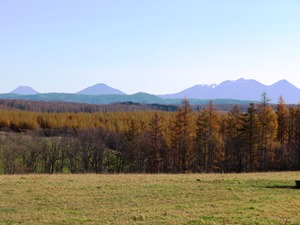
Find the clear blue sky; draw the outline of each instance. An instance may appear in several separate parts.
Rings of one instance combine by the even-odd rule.
[[[97,83],[104,83],[130,94],[141,91],[157,94],[174,93],[197,84],[219,83],[225,80],[234,80],[240,78],[255,79],[265,84],[271,84],[281,79],[286,79],[300,88],[300,0],[151,0],[0,0],[0,93],[8,92],[20,85],[28,85],[42,92],[75,92]]]

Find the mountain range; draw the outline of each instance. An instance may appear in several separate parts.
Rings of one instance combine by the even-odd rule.
[[[300,100],[300,91],[297,87],[285,80],[281,80],[271,85],[265,85],[257,81],[252,79],[248,80],[242,78],[237,80],[233,81],[228,80],[223,82],[218,85],[215,84],[211,85],[196,85],[192,87],[177,93],[164,95],[160,95],[160,97],[165,98],[179,98],[212,99],[216,99],[220,98],[231,99],[248,100],[259,101],[262,93],[266,92],[272,103],[277,103],[280,96],[282,96],[286,103],[297,104]]]
[[[231,100],[232,104],[234,100],[243,101],[259,101],[262,93],[266,92],[272,103],[277,103],[279,96],[283,97],[286,103],[291,104],[296,104],[300,102],[300,91],[297,87],[285,80],[281,80],[271,85],[265,85],[253,79],[248,80],[241,78],[234,81],[227,80],[218,85],[214,84],[210,85],[204,84],[191,87],[177,93],[161,95],[158,96],[140,92],[132,95],[129,95],[119,90],[102,83],[91,86],[84,89],[73,94],[59,93],[50,93],[42,94],[30,87],[24,86],[19,87],[7,94],[1,94],[0,98],[26,99],[44,101],[67,101],[93,103],[104,104],[109,104],[109,103],[130,101],[142,103],[176,104],[182,99],[187,97],[190,101],[196,104],[211,99],[223,99]]]

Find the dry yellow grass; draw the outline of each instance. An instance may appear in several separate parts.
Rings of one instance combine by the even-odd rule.
[[[93,174],[75,175],[24,175],[0,176],[0,224],[300,224],[300,190],[293,188],[295,179],[300,179],[300,172],[284,172],[280,173],[228,174],[204,174],[168,175],[164,174],[158,175],[97,175]]]

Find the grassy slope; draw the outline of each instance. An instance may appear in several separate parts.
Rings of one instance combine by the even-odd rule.
[[[300,204],[300,190],[293,188],[295,179],[300,179],[300,172],[291,172],[287,173],[227,174],[154,175],[24,175],[0,176],[0,224],[14,224],[18,223],[25,224],[300,224],[300,218],[299,210]]]

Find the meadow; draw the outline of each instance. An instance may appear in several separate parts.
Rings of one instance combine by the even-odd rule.
[[[300,172],[275,172],[273,173],[214,174],[160,174],[156,175],[144,174],[120,174],[116,175],[76,174],[32,175],[0,175],[0,224],[146,224],[300,224],[300,189],[295,189],[295,180],[300,179]]]

